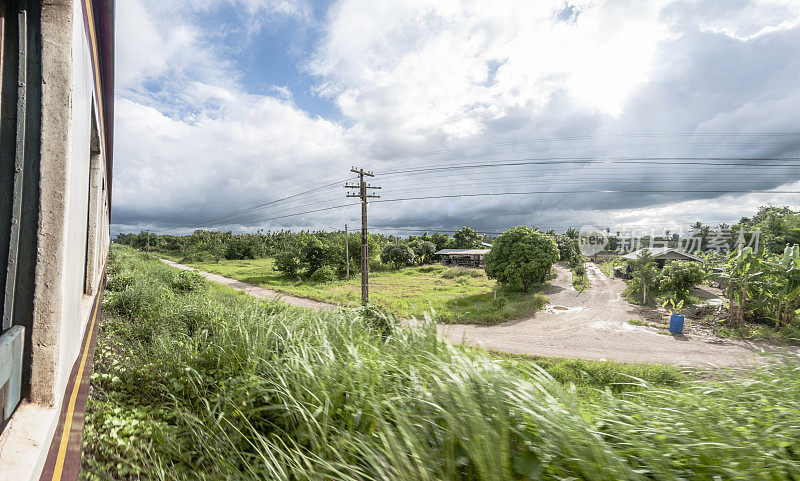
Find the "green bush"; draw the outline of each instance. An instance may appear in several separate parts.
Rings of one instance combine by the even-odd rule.
[[[106,284],[106,288],[111,291],[122,291],[128,288],[133,284],[134,278],[131,274],[127,273],[122,273],[118,274],[110,275]]]
[[[207,280],[198,272],[194,270],[182,270],[173,278],[170,286],[175,290],[185,292],[194,291],[203,287]]]
[[[630,261],[631,269],[632,267],[631,278],[627,283],[623,294],[630,302],[643,305],[652,303],[658,294],[659,278],[660,274],[652,255],[647,249],[644,248],[637,259]]]
[[[419,272],[424,273],[442,272],[445,268],[443,266],[439,265],[434,265],[430,266],[419,267]]]
[[[398,244],[390,244],[385,246],[382,251],[380,257],[382,262],[386,264],[390,264],[396,267],[404,267],[414,265],[416,258],[414,252],[408,244],[402,243]]]
[[[311,280],[315,282],[331,282],[337,280],[337,275],[333,268],[329,266],[322,266],[315,271],[310,277]]]
[[[409,245],[412,249],[416,258],[420,264],[426,264],[434,262],[434,252],[436,252],[436,248],[435,244],[429,241],[416,240],[410,243]]]
[[[579,243],[577,238],[572,237],[565,235],[556,235],[555,240],[557,244],[559,252],[559,259],[568,263],[572,267],[582,263],[583,260],[580,251]]]
[[[686,300],[692,288],[698,285],[705,280],[705,273],[701,264],[696,262],[684,261],[673,261],[665,265],[661,272],[658,280],[659,284],[660,293],[665,296],[676,301],[682,300]]]
[[[441,277],[447,279],[451,279],[461,277],[470,277],[477,278],[482,277],[486,274],[483,270],[479,269],[475,269],[459,267],[449,268],[441,272]]]
[[[296,276],[300,266],[296,256],[288,252],[283,252],[275,256],[275,266],[277,270],[286,276],[291,277]]]
[[[502,283],[506,283],[522,285],[524,292],[528,292],[531,285],[538,282],[544,282],[553,265],[558,259],[559,254],[557,245],[551,237],[527,226],[521,226],[512,228],[499,236],[494,242],[492,248],[485,257],[486,274]]]

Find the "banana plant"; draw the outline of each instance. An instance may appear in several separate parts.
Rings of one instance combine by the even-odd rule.
[[[797,316],[800,305],[800,246],[787,246],[784,251],[783,255],[777,262],[769,263],[774,271],[776,283],[775,288],[775,308],[774,317],[776,329],[784,325],[794,322]]]
[[[800,246],[787,246],[782,256],[770,258],[762,249],[755,253],[751,247],[743,248],[730,256],[725,275],[729,282],[726,292],[729,304],[729,321],[736,323],[747,317],[766,319],[773,321],[776,329],[796,322],[800,305]]]
[[[726,296],[729,302],[729,320],[735,324],[743,320],[750,311],[756,309],[762,298],[764,280],[765,274],[764,267],[761,262],[762,252],[757,253],[750,247],[745,247],[732,254],[728,262],[727,269],[724,275],[727,279]]]

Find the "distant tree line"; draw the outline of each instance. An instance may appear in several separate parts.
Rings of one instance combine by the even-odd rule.
[[[752,217],[742,217],[738,223],[731,225],[725,224],[711,225],[698,221],[690,225],[688,230],[682,239],[679,233],[667,231],[662,235],[644,235],[638,239],[638,246],[633,245],[630,238],[622,232],[605,228],[607,243],[604,251],[616,251],[629,252],[635,249],[652,246],[674,247],[690,247],[692,251],[705,252],[731,252],[736,246],[737,242],[743,242],[746,246],[755,244],[754,232],[758,231],[757,243],[773,254],[782,254],[787,245],[800,244],[800,211],[796,211],[787,206],[768,205],[759,207],[758,212]],[[691,245],[686,246],[687,236],[692,238]]]
[[[234,260],[273,257],[276,262],[276,268],[288,276],[301,276],[321,281],[344,277],[347,270],[346,244],[349,252],[350,272],[354,273],[360,271],[361,259],[361,234],[356,232],[348,235],[346,243],[344,231],[306,231],[294,232],[286,230],[236,234],[228,232],[197,230],[189,235],[174,235],[143,232],[119,234],[113,241],[143,250],[148,249],[152,252],[166,251],[179,254],[183,262],[206,262],[227,259]],[[437,232],[404,238],[379,234],[369,234],[369,268],[376,270],[405,267],[435,262],[434,253],[438,250],[446,248],[479,248],[484,238],[471,228],[464,227],[451,236],[447,233]]]

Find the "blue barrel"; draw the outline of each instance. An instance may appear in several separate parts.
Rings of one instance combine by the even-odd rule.
[[[684,325],[684,315],[675,313],[673,313],[670,318],[669,332],[673,334],[682,334]]]

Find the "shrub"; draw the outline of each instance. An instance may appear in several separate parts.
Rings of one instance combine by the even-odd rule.
[[[411,243],[410,245],[417,259],[420,264],[425,264],[433,262],[433,255],[436,251],[436,246],[431,242],[418,240]]]
[[[557,235],[555,238],[559,251],[559,259],[568,263],[573,267],[582,262],[579,245],[577,239],[566,235]]]
[[[310,277],[311,280],[315,282],[331,282],[337,280],[337,276],[333,268],[329,266],[323,266],[314,271],[314,273]]]
[[[441,273],[441,278],[451,279],[459,277],[470,277],[477,278],[485,276],[485,272],[479,269],[474,269],[459,267],[448,268]]]
[[[174,290],[181,292],[188,292],[197,290],[203,287],[207,280],[198,272],[194,270],[182,270],[174,276],[170,283],[170,287]]]
[[[275,258],[275,265],[277,270],[286,276],[293,277],[297,274],[299,267],[299,262],[294,254],[287,252],[279,253]]]
[[[702,282],[705,278],[705,274],[702,265],[696,262],[686,261],[675,261],[667,264],[663,268],[659,277],[659,288],[662,294],[671,299],[678,300],[686,300],[691,289]]]
[[[226,241],[224,257],[227,259],[254,259],[263,257],[264,253],[264,246],[255,235],[242,234],[233,236]]]
[[[440,265],[432,265],[428,266],[420,267],[419,270],[420,273],[426,273],[441,272],[445,270],[445,267]]]
[[[649,304],[656,296],[659,283],[659,274],[658,269],[649,250],[644,249],[637,259],[630,261],[632,269],[631,278],[628,282],[624,292],[625,297],[631,302],[638,304]]]
[[[122,291],[126,289],[133,284],[134,278],[131,274],[127,273],[119,273],[111,276],[106,284],[106,288],[110,291]]]
[[[381,253],[381,261],[387,264],[390,264],[396,267],[403,267],[413,265],[416,257],[412,249],[406,243],[401,243],[399,244],[390,244],[384,247]]]
[[[313,236],[306,236],[303,240],[299,253],[300,260],[306,267],[308,275],[312,275],[315,271],[327,263],[329,259],[325,244],[319,239]]]
[[[521,284],[526,294],[532,284],[538,282],[544,282],[553,265],[558,259],[559,254],[557,245],[552,238],[532,228],[525,226],[513,228],[502,234],[494,241],[492,249],[485,257],[486,274],[502,283]]]

